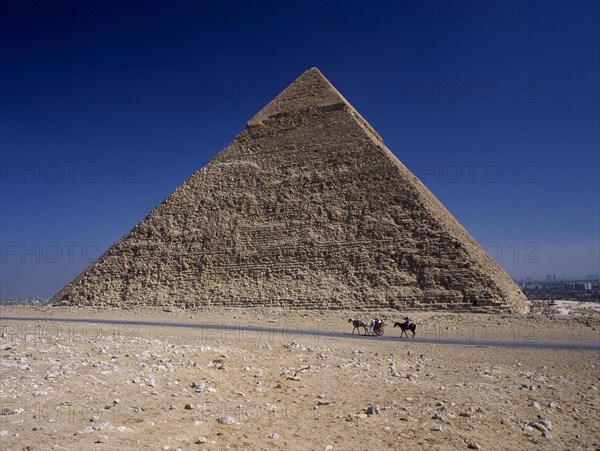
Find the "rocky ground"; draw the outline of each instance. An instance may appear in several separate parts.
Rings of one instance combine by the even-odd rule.
[[[600,445],[600,357],[599,352],[515,349],[415,344],[405,338],[400,344],[367,337],[359,340],[328,336],[325,330],[352,331],[346,317],[356,312],[296,312],[243,310],[169,311],[96,311],[87,309],[8,307],[0,309],[2,328],[0,343],[0,446],[1,450],[42,449],[98,450],[159,449],[276,449],[309,450],[399,449],[410,445],[412,449],[598,449]],[[497,316],[432,313],[410,314],[420,326],[417,332],[471,338],[596,342],[600,339],[600,316],[594,311],[571,315],[558,315],[546,309],[536,309],[531,316]],[[140,319],[175,322],[208,322],[233,325],[276,325],[325,331],[308,335],[231,330],[103,325],[81,322],[13,322],[7,316]],[[359,312],[361,317],[380,316],[400,320],[398,312]],[[388,327],[385,334],[398,334]]]

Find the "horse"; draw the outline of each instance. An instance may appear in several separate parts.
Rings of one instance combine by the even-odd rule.
[[[355,330],[358,330],[359,336],[360,334],[360,328],[363,328],[365,336],[367,334],[368,326],[368,324],[364,321],[357,319],[349,318],[348,323],[352,323],[353,324],[353,328],[352,333],[353,335]]]
[[[414,323],[410,323],[407,327],[404,323],[399,322],[395,322],[394,324],[394,328],[396,327],[400,327],[402,331],[400,336],[401,338],[403,334],[407,336],[408,337],[406,330],[410,330],[412,333],[412,337],[414,337],[416,333],[416,326]]]

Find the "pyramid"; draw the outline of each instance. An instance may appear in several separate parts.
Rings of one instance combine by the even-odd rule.
[[[375,309],[527,312],[529,304],[523,293],[434,196],[386,147],[382,139],[316,68],[310,68],[250,120],[244,130],[207,165],[195,173],[137,225],[52,298],[51,304],[128,307],[143,306],[176,306],[187,308],[210,306],[272,306],[299,309]]]

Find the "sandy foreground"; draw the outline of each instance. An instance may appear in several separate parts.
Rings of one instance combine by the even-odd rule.
[[[400,335],[390,324],[406,315],[396,312],[299,312],[267,309],[145,310],[107,310],[41,307],[1,307],[0,312],[0,450],[43,449],[96,450],[171,449],[289,449],[293,450],[424,449],[600,449],[600,354],[596,351],[537,350],[411,343],[411,338],[392,343],[368,336],[360,340],[328,335],[328,331],[351,332],[348,316],[366,319],[377,316],[388,319],[387,335]],[[443,339],[535,341],[594,343],[600,342],[600,313],[592,308],[557,312],[544,307],[529,315],[476,315],[433,312],[407,314],[418,324],[417,335]],[[17,322],[6,318],[11,316],[205,323],[215,325],[207,329],[179,328],[81,322]],[[268,330],[260,332],[244,330],[247,325],[263,326]],[[268,332],[270,327],[287,327],[289,332]],[[311,329],[313,334],[296,334],[293,329]],[[241,326],[222,330],[219,325]]]

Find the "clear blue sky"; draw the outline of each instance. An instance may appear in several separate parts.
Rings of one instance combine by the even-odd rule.
[[[595,1],[471,2],[197,2],[169,1],[82,2],[4,1],[0,7],[1,60],[0,124],[1,176],[1,297],[50,296],[84,269],[99,252],[106,250],[195,171],[233,140],[251,117],[307,68],[316,65],[381,135],[389,148],[422,180],[468,230],[513,277],[584,276],[599,271],[599,121],[599,3]]]

